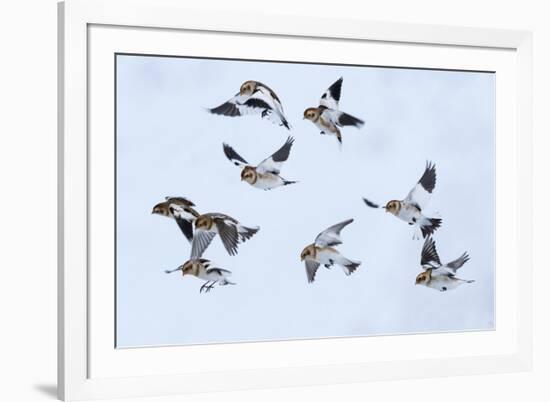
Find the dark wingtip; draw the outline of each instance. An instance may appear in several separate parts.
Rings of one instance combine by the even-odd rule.
[[[380,206],[378,204],[374,203],[367,199],[363,197],[364,198],[362,198],[366,205],[372,208],[380,208]]]

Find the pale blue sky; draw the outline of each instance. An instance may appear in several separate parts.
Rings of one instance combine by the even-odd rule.
[[[131,56],[117,56],[117,341],[118,347],[374,335],[459,330],[494,329],[494,74],[461,72]],[[236,286],[218,287],[208,294],[199,294],[200,279],[162,272],[186,262],[191,249],[175,222],[151,213],[151,208],[166,195],[183,195],[194,201],[200,212],[225,212],[247,225],[260,226],[260,233],[241,246],[238,256],[228,256],[217,238],[204,255],[232,272]],[[440,213],[444,223],[434,236],[442,262],[448,262],[467,250],[472,258],[457,275],[477,282],[444,294],[415,284],[423,241],[412,240],[412,228],[392,216],[364,206],[362,195],[379,202],[403,198],[421,176],[427,159],[436,163],[438,180],[427,214]],[[290,132],[256,116],[233,118],[209,115],[204,108],[217,106],[239,91],[240,84],[250,78],[264,82],[278,93],[292,128]],[[346,278],[340,268],[319,269],[315,283],[308,284],[299,252],[324,228],[348,218],[356,220],[342,232],[344,243],[337,248],[346,256],[364,262],[354,274]],[[227,142],[254,165],[279,148],[290,133],[296,140],[281,176],[300,183],[265,192],[240,182],[239,171],[223,156],[222,143]],[[319,135],[319,130],[301,117],[305,107],[317,105],[320,96],[340,75],[344,78],[340,108],[366,121],[364,129],[344,128],[342,150],[333,137]]]

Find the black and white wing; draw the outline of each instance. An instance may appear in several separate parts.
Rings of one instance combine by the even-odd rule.
[[[236,255],[239,242],[239,234],[236,225],[232,222],[228,222],[221,218],[216,218],[214,221],[217,227],[220,238],[223,244],[229,255]]]
[[[196,259],[201,257],[212,241],[216,234],[215,232],[207,231],[199,229],[195,231],[192,242],[191,259]]]
[[[244,95],[237,94],[226,102],[217,107],[208,110],[210,113],[232,117],[254,114],[267,114],[274,109],[273,107],[267,99],[262,99],[263,95],[242,96]]]
[[[269,157],[264,160],[258,165],[256,169],[260,174],[264,174],[268,172],[275,174],[279,174],[283,163],[288,159],[292,145],[293,145],[294,139],[289,136],[283,146]]]
[[[193,238],[193,219],[190,219],[191,215],[185,211],[186,205],[182,205],[178,203],[171,201],[175,199],[171,197],[170,202],[169,209],[177,224],[180,229],[189,242],[192,242]]]
[[[243,167],[249,163],[237,153],[232,147],[227,144],[224,143],[223,146],[224,153],[229,160],[235,165],[239,167]]]
[[[453,274],[467,262],[468,262],[470,258],[466,251],[461,256],[454,260],[446,264],[445,267],[449,270],[453,272]]]
[[[435,242],[431,237],[427,237],[425,241],[422,249],[421,256],[421,265],[425,270],[430,269],[439,268],[441,265],[440,259],[438,255],[436,247]]]
[[[256,94],[261,94],[264,100],[268,100],[272,107],[273,107],[274,113],[267,113],[267,118],[273,122],[277,124],[285,127],[289,130],[291,128],[285,116],[282,104],[279,98],[275,92],[270,88],[266,85],[260,82],[256,82],[256,86],[257,90]],[[265,118],[265,114],[261,116]]]
[[[343,228],[349,224],[353,222],[353,219],[349,219],[334,225],[328,228],[322,232],[316,237],[315,241],[315,245],[322,247],[334,246],[343,243],[340,237],[340,233]]]
[[[214,108],[208,109],[209,112],[213,114],[222,115],[231,117],[240,116],[242,115],[237,102],[238,99],[242,97],[238,94],[226,102]]]
[[[321,97],[320,102],[320,106],[330,109],[337,110],[339,105],[339,102],[341,94],[341,89],[343,81],[343,77],[341,77],[329,87]]]
[[[422,176],[418,182],[411,190],[404,201],[415,206],[421,211],[428,203],[430,199],[436,183],[436,173],[435,164],[428,161],[424,172]]]
[[[338,110],[330,109],[324,109],[321,115],[324,118],[330,120],[334,124],[341,127],[346,126],[353,126],[357,128],[361,128],[364,124],[364,121],[349,114],[342,112]]]
[[[310,283],[314,282],[315,276],[318,269],[320,265],[321,264],[313,260],[310,260],[306,259],[305,261],[305,265],[308,282],[309,283]]]
[[[170,203],[170,204],[174,204],[184,206],[188,206],[192,207],[196,205],[195,204],[189,200],[187,198],[178,196],[176,197],[170,196],[166,196],[164,200]]]

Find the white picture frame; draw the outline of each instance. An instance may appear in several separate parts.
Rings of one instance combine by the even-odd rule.
[[[184,2],[171,0],[71,0],[59,4],[59,255],[58,384],[59,397],[64,400],[156,396],[184,393],[358,382],[373,380],[506,372],[530,370],[532,358],[531,322],[532,238],[532,198],[531,79],[532,40],[530,32],[346,20],[324,20],[298,16],[212,14],[186,8]],[[226,346],[212,345],[116,350],[111,338],[113,319],[106,313],[112,299],[93,297],[98,293],[113,293],[109,276],[91,274],[90,264],[100,264],[109,273],[109,254],[91,246],[104,238],[108,248],[109,236],[104,236],[103,225],[97,218],[110,205],[102,205],[101,190],[93,184],[94,178],[109,173],[109,162],[100,167],[92,162],[103,156],[95,152],[110,138],[108,134],[100,138],[94,134],[99,128],[107,134],[112,126],[108,116],[102,116],[100,106],[110,94],[100,83],[112,73],[102,71],[102,58],[122,50],[154,52],[162,41],[161,55],[176,52],[180,44],[178,35],[191,35],[209,51],[201,35],[209,35],[215,38],[233,37],[245,40],[261,37],[264,42],[321,41],[342,47],[369,46],[380,65],[403,65],[415,67],[494,70],[502,79],[497,84],[497,213],[497,245],[496,330],[484,333],[434,334],[304,341],[264,342]],[[425,350],[420,346],[451,341],[456,347],[453,355],[413,353],[409,350]],[[258,57],[268,58],[276,45]],[[171,356],[184,356],[189,365]],[[236,48],[227,47],[226,52],[239,52]]]

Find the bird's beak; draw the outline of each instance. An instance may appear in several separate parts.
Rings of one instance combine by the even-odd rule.
[[[303,115],[303,119],[306,119],[305,115],[304,117]]]

